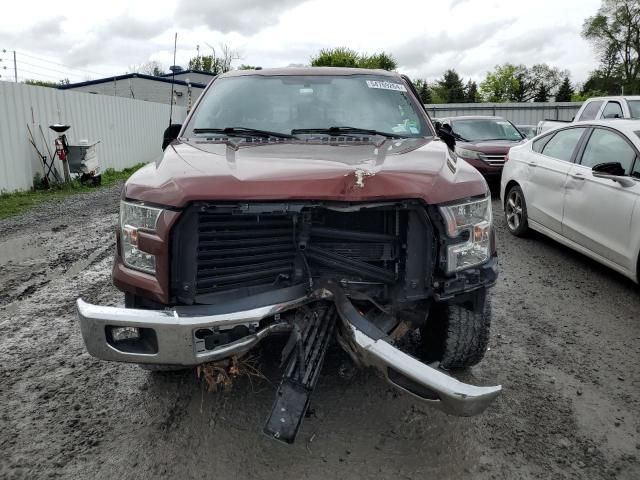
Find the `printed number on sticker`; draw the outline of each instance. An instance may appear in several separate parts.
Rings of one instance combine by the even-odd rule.
[[[367,86],[370,88],[385,89],[390,90],[401,91],[406,92],[406,88],[403,84],[394,83],[386,81],[370,80],[366,80]]]

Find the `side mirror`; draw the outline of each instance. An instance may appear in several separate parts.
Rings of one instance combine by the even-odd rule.
[[[627,188],[636,185],[636,182],[625,174],[625,170],[619,162],[608,162],[595,165],[592,169],[592,173],[594,177],[611,180],[618,183],[623,187]]]
[[[620,115],[617,113],[611,113],[604,116],[605,119],[613,119],[620,118]]]
[[[456,141],[452,131],[451,125],[447,124],[441,124],[440,122],[436,122],[435,126],[437,134],[448,147],[450,150],[455,150]]]
[[[612,175],[617,176],[625,176],[625,170],[619,162],[607,162],[605,163],[601,163],[596,165],[592,167],[592,171],[594,174],[599,173]]]
[[[169,144],[178,137],[180,131],[182,127],[182,124],[171,124],[164,132],[163,137],[162,148],[163,152]]]

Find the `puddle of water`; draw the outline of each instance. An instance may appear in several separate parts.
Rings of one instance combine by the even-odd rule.
[[[6,264],[11,261],[16,262],[20,262],[27,259],[36,258],[46,250],[46,247],[31,244],[32,239],[25,236],[8,239],[0,242],[0,266]]]

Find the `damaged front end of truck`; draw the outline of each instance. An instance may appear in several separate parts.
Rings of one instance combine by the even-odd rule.
[[[406,334],[420,329],[425,334],[430,315],[439,303],[454,301],[470,309],[485,310],[487,288],[496,280],[496,261],[493,253],[481,265],[446,274],[453,247],[474,243],[465,233],[453,239],[448,232],[447,214],[416,199],[375,202],[299,201],[283,202],[193,202],[180,213],[147,206],[134,202],[123,202],[122,212],[146,208],[145,214],[132,214],[137,217],[155,216],[154,229],[132,233],[124,218],[117,251],[126,252],[134,234],[138,256],[148,252],[159,254],[156,269],[168,271],[168,300],[164,305],[149,299],[127,308],[95,306],[78,299],[80,323],[87,349],[92,355],[106,360],[185,367],[242,357],[268,336],[277,334],[290,336],[283,352],[283,377],[264,433],[291,444],[295,438],[323,364],[325,353],[334,339],[358,365],[375,367],[389,383],[453,415],[467,416],[480,413],[500,394],[501,386],[479,387],[465,384],[438,369],[437,352],[429,364],[397,347]],[[124,285],[130,272],[122,253],[117,254],[113,278]],[[163,266],[163,258],[173,259]],[[138,262],[134,255],[127,262]]]

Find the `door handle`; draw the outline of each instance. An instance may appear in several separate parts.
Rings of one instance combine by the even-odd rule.
[[[530,163],[529,161],[529,166],[533,167],[537,167],[537,162],[533,161],[532,161]]]
[[[576,174],[571,174],[571,177],[577,180],[585,180],[585,178],[583,174],[579,173],[574,173]]]

